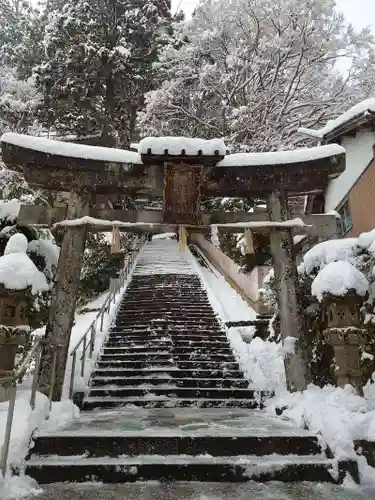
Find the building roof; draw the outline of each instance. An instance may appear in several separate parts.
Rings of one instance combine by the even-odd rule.
[[[325,143],[335,140],[341,136],[357,130],[361,126],[366,125],[375,121],[375,98],[373,97],[365,100],[355,105],[336,118],[327,122],[327,123],[322,129],[315,129],[299,128],[298,132],[305,135],[316,138]]]

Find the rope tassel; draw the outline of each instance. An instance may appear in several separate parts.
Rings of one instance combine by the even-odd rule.
[[[252,232],[250,229],[245,229],[244,232],[245,250],[245,254],[249,254],[252,255],[255,253],[254,248]]]
[[[117,226],[113,226],[112,234],[111,249],[111,254],[116,254],[121,253],[121,237],[119,229]]]

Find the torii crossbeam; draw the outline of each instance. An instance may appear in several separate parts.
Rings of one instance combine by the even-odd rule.
[[[296,214],[289,214],[288,197],[324,191],[329,180],[339,175],[345,168],[345,151],[341,146],[334,145],[271,153],[246,153],[227,155],[223,141],[179,138],[148,138],[141,141],[137,152],[68,143],[9,133],[1,138],[3,160],[9,169],[22,171],[29,185],[47,190],[69,192],[69,204],[63,207],[23,206],[19,217],[23,224],[51,225],[57,223],[66,226],[60,257],[58,271],[46,333],[54,342],[65,346],[58,355],[58,367],[54,399],[60,400],[71,331],[87,230],[109,230],[115,224],[124,231],[162,231],[177,228],[182,225],[192,232],[201,232],[214,223],[221,231],[242,232],[248,227],[269,232],[278,293],[282,338],[293,337],[297,339],[295,353],[289,355],[285,362],[287,382],[290,390],[304,389],[308,381],[306,354],[303,342],[303,318],[298,296],[297,272],[292,250],[294,228],[298,226],[298,233],[331,235],[336,233],[337,222],[334,216],[310,216],[294,226],[290,221]],[[252,195],[262,199],[267,203],[267,211],[255,213],[202,212],[201,200],[214,197],[248,197]],[[163,210],[134,212],[108,209],[99,202],[104,196],[144,196],[163,198]],[[46,393],[49,379],[52,353],[46,346],[39,388]]]

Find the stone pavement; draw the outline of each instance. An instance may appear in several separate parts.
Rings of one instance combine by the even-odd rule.
[[[113,485],[88,484],[72,485],[54,484],[43,487],[43,493],[37,496],[30,497],[26,500],[366,500],[375,500],[375,489],[371,490],[361,487],[344,487],[327,484],[303,483],[248,483],[244,484],[222,483],[156,483],[151,482],[142,484]]]

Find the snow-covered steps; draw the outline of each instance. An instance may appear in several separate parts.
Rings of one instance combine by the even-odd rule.
[[[97,481],[105,483],[117,483],[147,481],[182,481],[233,482],[278,480],[283,481],[342,481],[347,470],[355,470],[350,462],[337,464],[326,456],[320,445],[318,438],[307,431],[297,428],[289,421],[269,417],[261,411],[235,408],[210,409],[198,408],[166,408],[154,409],[125,407],[120,409],[82,412],[79,420],[67,428],[53,433],[41,432],[34,437],[34,446],[30,451],[25,472],[42,484],[54,482],[78,482]]]
[[[142,433],[130,432],[109,432],[100,431],[95,435],[80,431],[72,432],[61,432],[57,435],[39,435],[32,452],[34,457],[43,455],[58,456],[110,457],[115,458],[119,456],[154,455],[158,456],[169,455],[175,455],[176,459],[182,455],[192,455],[196,456],[207,455],[220,458],[224,452],[230,456],[246,455],[250,453],[255,456],[274,455],[296,455],[300,456],[315,455],[321,456],[321,450],[316,436],[260,435],[252,435],[248,436],[238,435],[231,436],[221,435],[205,435],[189,433],[191,435],[179,435],[171,430],[167,433],[154,430],[151,432]]]
[[[44,456],[36,457],[29,460],[25,473],[32,476],[41,484],[60,482],[82,482],[93,481],[102,482],[106,484],[156,480],[161,481],[239,482],[256,481],[307,481],[334,482],[336,477],[342,480],[346,468],[336,469],[333,462],[323,456],[276,456],[266,457],[244,456],[212,457],[205,455],[197,456],[154,455],[144,456],[108,458],[87,458],[83,456],[64,457]]]
[[[320,447],[317,437],[283,420],[265,416],[261,410],[271,392],[251,390],[232,352],[224,329],[211,307],[201,281],[186,260],[184,254],[178,252],[176,243],[156,241],[146,245],[141,254],[112,328],[92,373],[89,390],[77,397],[83,410],[79,420],[69,428],[52,434],[40,434],[35,437],[25,471],[41,483],[98,481],[106,483],[118,483],[155,480],[162,481],[242,482],[251,480],[310,481],[334,481],[343,479],[346,464],[336,465]]]
[[[211,307],[205,290],[199,277],[195,274],[174,242],[157,242],[146,246],[139,259],[133,276],[92,376],[91,387],[83,402],[83,409],[88,410],[130,406],[151,408],[194,407],[241,407],[254,408],[262,405],[264,400],[270,393],[250,391],[228,342],[226,334]],[[164,266],[163,274],[151,263],[153,258]],[[157,380],[156,376],[160,371],[169,377]]]
[[[188,398],[179,398],[171,396],[161,396],[155,395],[151,390],[146,396],[135,396],[126,398],[109,396],[103,397],[91,397],[85,398],[83,405],[83,410],[103,409],[131,406],[135,407],[154,408],[243,408],[254,409],[263,406],[262,403],[267,393],[261,393],[259,399],[225,399],[225,397],[217,398],[200,398],[196,397]]]

